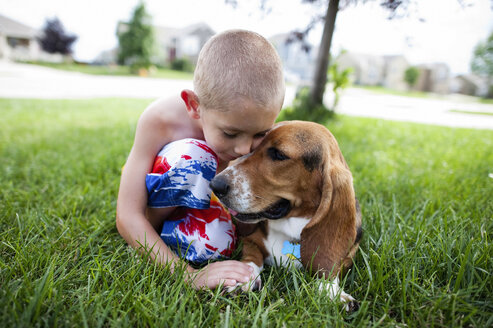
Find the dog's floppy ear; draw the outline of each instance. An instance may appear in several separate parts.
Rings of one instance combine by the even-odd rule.
[[[301,259],[304,266],[321,274],[336,276],[341,268],[342,261],[347,255],[356,238],[357,222],[356,203],[352,175],[333,136],[324,148],[323,162],[319,168],[321,182],[320,186],[321,200],[315,215],[305,227],[301,234]]]

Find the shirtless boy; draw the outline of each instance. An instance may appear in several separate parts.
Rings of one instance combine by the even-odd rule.
[[[161,264],[169,264],[172,270],[182,263],[182,258],[160,236],[161,229],[176,215],[177,206],[156,207],[149,204],[149,187],[146,180],[155,167],[156,156],[163,147],[181,139],[189,138],[204,141],[215,156],[217,166],[216,173],[224,169],[230,161],[249,153],[258,146],[273,125],[283,103],[285,87],[280,59],[272,45],[264,38],[256,33],[242,30],[231,30],[219,34],[210,39],[200,52],[194,76],[194,90],[185,90],[171,98],[157,100],[146,109],[138,120],[134,143],[122,173],[117,205],[116,223],[119,232],[129,245],[141,252],[150,251],[151,258]],[[226,260],[211,263],[200,269],[195,269],[187,263],[185,279],[196,288],[214,288],[220,285],[230,286],[251,281],[253,273],[248,265],[235,260]],[[212,233],[208,238],[221,241],[222,233]]]

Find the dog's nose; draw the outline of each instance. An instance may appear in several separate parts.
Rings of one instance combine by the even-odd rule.
[[[221,177],[214,177],[210,183],[210,187],[216,196],[220,198],[225,196],[228,192],[230,187],[229,186],[225,178]]]

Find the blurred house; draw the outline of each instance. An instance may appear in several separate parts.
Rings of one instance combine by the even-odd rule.
[[[6,60],[19,61],[38,60],[39,56],[42,51],[36,39],[39,31],[31,27],[19,22],[2,15],[0,15],[0,59]]]
[[[187,58],[195,65],[197,61],[199,53],[203,46],[215,33],[206,23],[198,23],[180,29],[165,27],[155,26],[155,35],[161,55],[162,60],[170,62],[178,58]]]
[[[37,39],[42,33],[41,31],[14,20],[0,14],[0,60],[23,61],[37,61],[54,62],[56,63],[64,61],[64,56],[60,54],[51,54],[43,51]]]
[[[385,61],[383,57],[349,52],[344,52],[336,58],[336,61],[340,70],[343,70],[348,68],[352,68],[352,82],[357,85],[365,85],[372,86],[383,85],[384,81],[385,65]]]
[[[345,52],[336,59],[340,69],[344,69],[349,67],[353,68],[353,83],[358,85],[381,86],[391,89],[400,90],[407,90],[407,85],[404,80],[405,72],[410,66],[405,57],[401,55],[391,56],[379,56]],[[444,94],[449,92],[450,86],[450,69],[445,63],[435,63],[417,66],[420,72],[418,80],[413,88],[414,90]]]
[[[407,85],[404,79],[405,71],[410,67],[409,63],[404,56],[400,55],[395,55],[393,56],[384,56],[384,65],[383,80],[382,85],[387,88],[397,90],[407,90]]]
[[[33,60],[39,52],[40,50],[36,37],[38,34],[38,30],[4,16],[0,15],[0,59],[19,60]]]
[[[158,26],[154,26],[154,31],[156,52],[151,61],[157,65],[166,65],[175,59],[187,58],[194,65],[196,64],[199,52],[208,39],[216,33],[205,23],[198,23],[182,28],[175,28]],[[99,64],[112,64],[116,63],[118,49],[113,49],[101,53],[94,61]],[[129,28],[126,22],[119,22],[117,26],[117,36],[124,32]]]
[[[466,74],[464,75],[459,75],[453,78],[450,83],[450,92],[454,93],[458,93],[472,96],[485,97],[488,95],[488,84],[486,79],[474,74]]]
[[[317,50],[312,47],[307,52],[302,46],[300,42],[287,42],[290,36],[289,32],[272,36],[269,40],[276,49],[282,61],[286,80],[289,82],[301,84],[309,84],[313,77],[315,61],[316,61]]]
[[[442,94],[446,94],[450,92],[450,70],[448,66],[444,63],[436,63],[432,64],[429,64],[417,66],[420,72],[418,78],[418,80],[412,89],[419,91],[430,92]]]
[[[116,65],[117,61],[118,52],[118,48],[116,46],[115,48],[103,51],[92,61],[92,64],[101,65]]]

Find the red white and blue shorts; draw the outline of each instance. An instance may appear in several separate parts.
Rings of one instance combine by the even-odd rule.
[[[146,185],[148,193],[148,207],[158,208],[178,206],[165,221],[161,233],[161,238],[177,255],[191,262],[198,264],[211,260],[230,257],[236,246],[236,238],[235,229],[230,214],[220,203],[210,189],[209,184],[216,173],[218,162],[217,156],[207,145],[204,141],[193,139],[183,139],[168,144],[160,151],[155,160],[152,171],[146,177]]]

